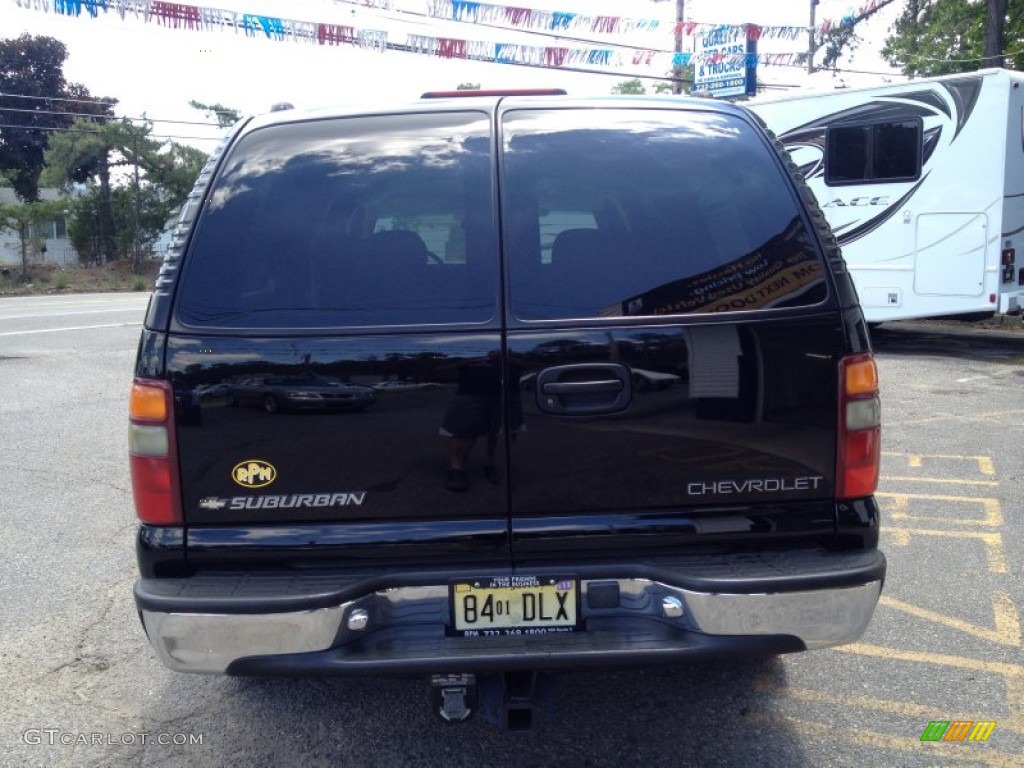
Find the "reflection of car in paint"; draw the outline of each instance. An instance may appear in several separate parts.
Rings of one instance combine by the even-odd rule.
[[[230,396],[231,388],[228,384],[220,383],[221,384],[199,385],[195,387],[194,392],[202,403],[207,403],[211,401],[225,400]]]
[[[372,385],[372,389],[379,391],[394,391],[424,389],[432,389],[442,386],[436,382],[416,382],[404,380],[385,380]]]
[[[680,376],[672,374],[632,367],[630,369],[632,376],[634,388],[641,390],[662,389],[667,389],[680,381]]]
[[[238,382],[231,387],[230,396],[233,403],[239,405],[259,405],[272,414],[281,410],[362,410],[376,403],[376,395],[370,387],[343,382],[335,378],[312,375],[253,377]]]

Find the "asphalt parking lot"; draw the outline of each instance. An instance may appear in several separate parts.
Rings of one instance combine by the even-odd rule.
[[[0,766],[262,765],[783,766],[1024,766],[1024,652],[1020,619],[1024,602],[1024,334],[924,323],[884,325],[875,336],[884,400],[884,460],[879,498],[885,513],[882,546],[890,562],[881,604],[865,637],[850,646],[756,662],[732,662],[629,672],[588,672],[559,679],[555,716],[526,735],[505,733],[480,720],[447,727],[429,712],[421,680],[256,680],[177,675],[159,666],[144,637],[132,604],[135,528],[126,463],[126,399],[145,296],[125,295],[0,299],[0,512],[5,540],[0,565],[0,689]],[[967,723],[987,740],[921,741],[932,722]]]

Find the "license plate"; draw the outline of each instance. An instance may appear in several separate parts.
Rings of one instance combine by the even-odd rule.
[[[503,576],[453,582],[450,586],[451,622],[449,634],[468,637],[483,636],[539,634],[553,632],[571,632],[579,627],[578,608],[578,580],[571,578],[540,578],[529,576]]]

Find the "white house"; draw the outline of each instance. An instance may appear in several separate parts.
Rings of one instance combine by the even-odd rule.
[[[66,221],[63,217],[59,219],[41,222],[32,227],[32,238],[41,240],[45,245],[45,253],[33,252],[30,256],[32,263],[55,263],[67,266],[78,264],[78,255],[68,239]],[[12,230],[0,230],[0,265],[21,264],[21,248],[18,233]],[[0,204],[20,204],[20,200],[11,188],[0,187]],[[60,191],[52,188],[40,189],[40,197],[44,200],[54,200],[59,198]]]

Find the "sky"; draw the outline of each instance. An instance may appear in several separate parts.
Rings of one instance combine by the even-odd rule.
[[[70,52],[64,70],[67,80],[84,84],[92,94],[119,98],[118,115],[154,119],[153,136],[169,136],[209,151],[222,132],[214,128],[162,121],[206,121],[205,115],[187,106],[190,99],[236,107],[244,113],[266,112],[272,104],[286,100],[298,107],[314,107],[346,102],[418,97],[423,91],[453,89],[462,82],[479,83],[483,88],[561,87],[576,95],[607,94],[615,84],[641,73],[662,74],[652,69],[627,67],[609,74],[592,74],[451,59],[390,51],[378,53],[347,46],[329,46],[252,37],[226,30],[200,31],[169,28],[109,12],[92,18],[83,12],[78,18],[22,7],[14,0],[0,0],[0,38],[11,38],[21,34],[48,35],[62,40]],[[406,34],[551,46],[551,39],[475,24],[440,21],[426,14],[429,0],[393,0],[394,7],[410,13],[388,13],[339,0],[187,0],[190,5],[299,20],[351,25],[363,29],[388,29],[389,40],[401,42]],[[507,4],[555,11],[659,20],[659,31],[636,33],[628,42],[654,49],[671,50],[675,5],[673,0],[516,0]],[[686,19],[703,23],[807,26],[810,0],[686,0]],[[876,75],[848,75],[838,79],[824,72],[809,80],[798,67],[761,66],[758,75],[762,81],[806,89],[876,85],[895,78]],[[891,72],[876,51],[903,3],[898,0],[862,26],[871,42],[842,63],[851,69]],[[847,0],[822,0],[817,7],[817,19],[840,19],[852,10]],[[761,52],[798,52],[806,48],[806,35],[795,41],[762,40]],[[570,42],[563,45],[599,48],[611,38],[577,31],[567,34],[596,41],[588,44]]]

